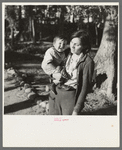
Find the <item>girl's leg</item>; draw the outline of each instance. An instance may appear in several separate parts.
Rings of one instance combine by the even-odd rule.
[[[61,107],[62,105],[62,114],[65,115],[72,115],[73,110],[74,110],[75,103],[75,99],[66,99],[62,102]],[[71,100],[73,101],[70,101]]]
[[[75,101],[75,91],[67,91],[67,95],[68,96],[64,97],[64,99],[61,104],[62,110],[62,114],[65,115],[72,115],[73,109],[74,111]]]
[[[75,105],[75,90],[69,91],[67,91],[63,89],[58,89],[57,87],[57,93],[58,93],[56,97],[57,107],[58,105],[59,110],[60,110],[62,115],[72,115],[73,110]]]

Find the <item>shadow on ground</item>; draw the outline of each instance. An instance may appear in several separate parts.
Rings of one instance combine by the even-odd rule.
[[[36,56],[29,54],[20,53],[12,51],[5,51],[5,62],[7,63],[11,63],[9,62],[14,63],[20,61],[31,61],[31,62],[35,60],[41,62],[42,60],[42,58],[38,56]]]
[[[4,114],[12,113],[17,111],[32,107],[36,105],[38,105],[33,101],[35,100],[26,100],[24,101],[10,105],[4,107]],[[40,96],[40,98],[42,101],[47,100],[47,96]]]
[[[8,87],[4,88],[4,92],[6,92],[10,90],[13,90],[19,87],[20,86],[10,86],[12,87]]]
[[[117,106],[110,106],[112,107],[104,108],[91,112],[83,112],[79,115],[117,115]]]

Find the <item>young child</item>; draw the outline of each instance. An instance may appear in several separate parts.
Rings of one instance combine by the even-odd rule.
[[[51,89],[56,95],[55,85],[57,85],[57,84],[62,82],[65,78],[66,80],[70,78],[70,77],[66,72],[64,66],[66,60],[65,51],[64,53],[66,46],[67,42],[65,38],[62,36],[56,36],[53,41],[53,47],[49,48],[46,52],[44,58],[42,62],[42,68],[46,74],[50,75],[50,76],[53,80],[54,85],[53,83]]]

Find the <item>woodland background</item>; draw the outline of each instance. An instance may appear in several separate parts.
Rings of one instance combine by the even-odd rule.
[[[21,114],[48,115],[48,101],[49,91],[48,86],[50,85],[49,78],[43,71],[41,67],[41,63],[43,59],[46,50],[52,45],[52,41],[55,35],[60,34],[66,35],[68,41],[67,48],[69,47],[70,37],[73,32],[77,30],[84,29],[88,31],[90,35],[91,41],[91,49],[90,56],[94,59],[95,65],[95,76],[92,90],[87,96],[84,109],[82,110],[81,114],[98,115],[117,115],[117,86],[118,81],[117,77],[118,59],[118,6],[114,5],[110,6],[102,5],[38,5],[5,5],[4,14],[4,82],[4,114]]]

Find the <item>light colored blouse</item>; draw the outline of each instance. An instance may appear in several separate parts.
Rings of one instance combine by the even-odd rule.
[[[80,60],[81,60],[83,56],[82,52],[80,55],[76,55],[76,54],[69,55],[69,56],[66,63],[66,68],[67,74],[68,72],[71,77],[71,79],[70,79],[66,82],[63,84],[74,87],[76,90],[77,86],[77,66]]]

